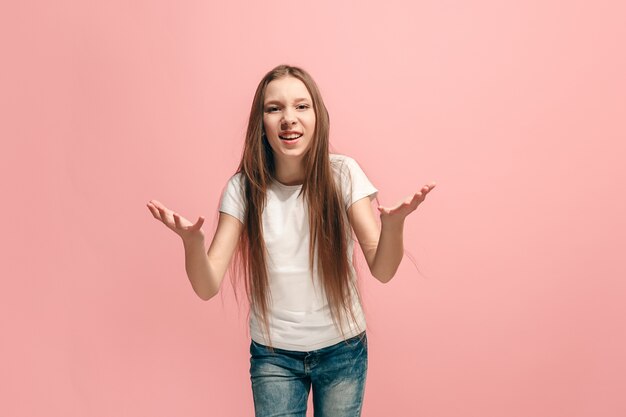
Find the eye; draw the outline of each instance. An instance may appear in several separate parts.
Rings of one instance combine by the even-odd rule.
[[[298,106],[297,107],[297,108],[304,109],[306,109],[310,107],[310,106],[306,104],[302,104]]]
[[[279,109],[275,106],[271,106],[267,108],[266,111],[267,112],[269,113]]]

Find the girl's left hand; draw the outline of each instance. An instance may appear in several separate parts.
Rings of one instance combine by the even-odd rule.
[[[404,201],[392,208],[388,208],[380,206],[378,208],[381,215],[381,221],[403,221],[407,215],[414,211],[418,206],[418,205],[424,201],[427,194],[436,186],[435,182],[425,186],[420,191],[409,197]]]

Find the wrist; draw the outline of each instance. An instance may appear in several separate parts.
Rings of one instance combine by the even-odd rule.
[[[387,229],[403,229],[405,218],[406,217],[400,218],[381,217],[381,226],[386,228]]]
[[[184,247],[187,248],[191,247],[200,246],[204,247],[204,236],[200,235],[195,235],[193,236],[181,237]]]

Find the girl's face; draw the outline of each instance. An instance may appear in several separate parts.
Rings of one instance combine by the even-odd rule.
[[[295,77],[287,76],[271,81],[266,88],[265,95],[263,121],[266,136],[276,158],[281,159],[303,156],[310,145],[315,127],[316,118],[311,97],[304,83]]]

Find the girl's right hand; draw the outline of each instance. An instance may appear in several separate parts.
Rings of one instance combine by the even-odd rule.
[[[151,200],[147,205],[155,218],[163,223],[181,237],[185,241],[204,240],[204,234],[201,228],[204,221],[204,217],[200,216],[195,224],[193,224],[188,220],[177,213],[167,208],[157,200]]]

